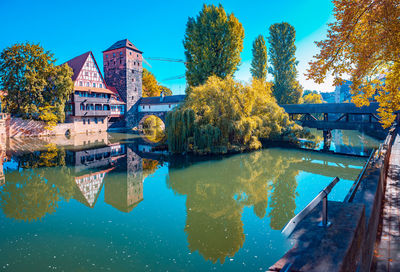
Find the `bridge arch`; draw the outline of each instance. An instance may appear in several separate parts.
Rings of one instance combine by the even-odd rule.
[[[139,124],[140,131],[141,136],[148,142],[153,143],[159,143],[164,141],[166,136],[165,133],[165,118],[161,118],[159,115],[151,114],[147,114],[143,116],[142,116],[138,124]]]

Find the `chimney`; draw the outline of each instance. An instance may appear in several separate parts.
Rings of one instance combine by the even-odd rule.
[[[160,96],[160,101],[161,103],[164,99],[164,95],[165,97],[164,92],[165,91],[161,91]]]

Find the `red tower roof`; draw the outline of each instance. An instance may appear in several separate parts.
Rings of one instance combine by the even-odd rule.
[[[111,51],[112,50],[126,47],[131,49],[137,52],[142,53],[144,53],[143,52],[136,48],[134,44],[127,39],[122,40],[118,41],[115,43],[110,47],[104,51],[103,52]]]

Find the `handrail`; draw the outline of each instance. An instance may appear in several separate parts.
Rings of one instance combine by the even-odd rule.
[[[353,184],[345,198],[343,202],[350,202],[352,201],[359,186],[362,178],[376,150],[374,149],[373,148],[370,155],[361,172],[356,180]]]
[[[305,218],[307,214],[311,212],[319,203],[322,200],[324,200],[323,207],[323,219],[322,226],[326,227],[330,225],[328,221],[327,220],[327,197],[333,188],[339,181],[339,177],[335,177],[332,182],[323,189],[307,206],[294,217],[289,221],[283,229],[282,232],[285,236],[289,236],[292,232],[299,222]]]

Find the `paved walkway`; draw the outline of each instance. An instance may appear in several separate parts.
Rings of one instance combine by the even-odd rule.
[[[384,202],[383,204],[382,223],[378,232],[378,238],[374,253],[374,262],[372,271],[400,271],[400,135],[397,134],[393,145],[389,165]]]

